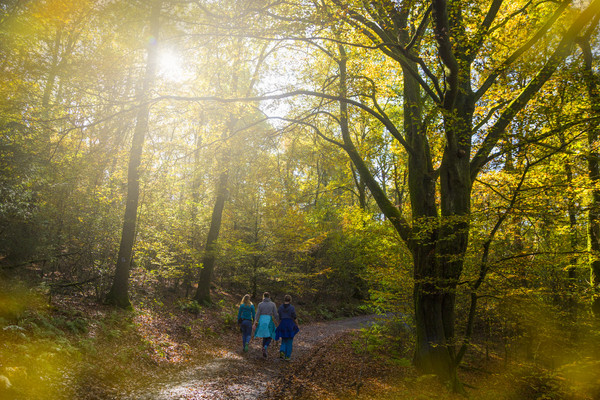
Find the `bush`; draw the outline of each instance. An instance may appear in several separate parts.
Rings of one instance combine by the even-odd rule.
[[[534,366],[525,366],[511,374],[514,392],[510,398],[519,399],[542,399],[546,400],[555,399],[563,399],[569,397],[562,386],[560,379],[551,371]]]
[[[194,300],[183,299],[179,301],[179,308],[180,310],[189,312],[193,314],[198,314],[202,311],[202,306],[198,302]]]

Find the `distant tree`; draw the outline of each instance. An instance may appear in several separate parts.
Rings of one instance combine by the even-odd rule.
[[[129,160],[128,170],[126,207],[124,217],[121,241],[112,286],[106,298],[107,302],[126,309],[131,306],[128,293],[129,283],[129,272],[135,236],[139,197],[139,172],[145,137],[147,133],[150,108],[148,101],[151,94],[151,88],[155,80],[157,68],[157,43],[159,36],[159,31],[161,0],[153,0],[152,5],[149,26],[149,33],[151,37],[147,45],[147,65],[141,88],[138,94],[139,107],[136,117],[136,121]]]

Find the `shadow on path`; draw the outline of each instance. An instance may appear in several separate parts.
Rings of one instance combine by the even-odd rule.
[[[273,342],[269,349],[269,358],[263,359],[261,351],[260,340],[253,339],[248,354],[240,351],[227,351],[219,357],[208,363],[187,369],[175,376],[167,383],[157,382],[144,390],[130,395],[128,399],[155,399],[159,400],[184,399],[194,400],[205,399],[217,400],[226,399],[238,399],[243,400],[258,399],[266,390],[268,383],[272,382],[295,361],[315,348],[324,340],[340,333],[358,329],[372,324],[376,320],[376,316],[368,315],[333,321],[309,324],[300,326],[301,331],[294,340],[294,349],[291,362],[287,362],[277,358],[279,342]]]

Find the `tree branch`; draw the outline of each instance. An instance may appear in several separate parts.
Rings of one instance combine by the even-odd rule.
[[[471,161],[471,181],[473,181],[485,163],[485,161],[492,150],[496,145],[501,135],[519,111],[523,109],[530,100],[541,88],[552,75],[558,66],[567,56],[571,52],[571,48],[579,32],[584,29],[597,14],[600,9],[600,0],[594,0],[574,21],[546,63],[531,81],[509,105],[504,111],[496,122],[490,129],[480,148]]]
[[[450,41],[450,29],[448,19],[447,0],[433,0],[433,15],[435,38],[438,44],[438,49],[439,55],[445,67],[448,69],[449,73],[446,81],[449,86],[444,96],[443,105],[446,110],[452,109],[458,94],[458,76],[459,68],[457,60],[453,51],[452,44]]]
[[[473,61],[479,49],[481,48],[483,41],[487,34],[493,21],[494,21],[504,0],[493,0],[487,13],[485,17],[474,36],[473,41],[467,47],[469,50],[467,57],[470,62],[474,62]]]
[[[489,75],[479,89],[475,93],[475,101],[481,98],[485,93],[494,83],[497,78],[501,74],[521,56],[543,37],[545,34],[553,25],[570,3],[570,0],[562,2],[555,12],[537,32],[530,39],[514,52],[497,68]]]
[[[358,101],[338,96],[306,90],[296,90],[290,92],[278,94],[267,95],[237,98],[223,98],[216,96],[188,96],[166,95],[155,98],[152,102],[157,102],[163,100],[186,101],[200,102],[205,101],[209,101],[225,103],[246,102],[252,102],[268,100],[278,100],[298,96],[308,96],[344,102],[352,105],[365,111],[373,116],[380,121],[393,136],[398,139],[401,144],[409,153],[413,153],[413,150],[390,120],[364,104]]]
[[[421,21],[411,40],[409,42],[405,47],[406,52],[407,51],[411,51],[410,50],[418,41],[422,37],[428,22],[429,22],[429,13],[430,15],[432,9],[432,5],[430,4],[426,10],[424,16]]]

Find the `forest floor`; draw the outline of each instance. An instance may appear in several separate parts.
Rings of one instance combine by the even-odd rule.
[[[241,336],[236,321],[235,297],[221,293],[216,305],[205,307],[180,299],[162,303],[151,296],[136,298],[133,311],[118,310],[98,303],[94,298],[77,295],[46,298],[11,289],[0,293],[0,373],[0,399],[44,400],[181,399],[342,400],[465,399],[451,392],[433,376],[419,374],[410,362],[414,339],[403,323],[394,317],[386,324],[372,324],[377,318],[365,315],[318,322],[318,310],[310,310],[300,305],[300,332],[294,341],[292,360],[288,362],[278,359],[278,343],[271,344],[268,359],[263,359],[259,340],[253,339],[249,353],[241,352]],[[587,342],[579,346],[563,346],[569,353],[568,361],[560,361],[558,347],[549,348],[557,362],[527,361],[518,358],[508,359],[491,346],[473,344],[458,373],[470,398],[499,400],[554,399],[590,400],[600,398],[600,359]],[[595,336],[584,335],[597,346],[599,342]]]
[[[248,353],[244,353],[241,348],[241,337],[226,336],[223,344],[231,347],[222,351],[222,355],[206,363],[182,370],[175,376],[170,376],[166,381],[154,383],[150,386],[127,396],[132,399],[212,399],[258,399],[270,397],[278,398],[283,390],[289,389],[291,377],[298,380],[305,379],[298,371],[316,358],[321,358],[323,369],[331,363],[326,360],[326,349],[349,332],[353,332],[369,325],[375,320],[375,316],[359,316],[340,320],[307,324],[302,326],[300,333],[295,337],[292,361],[285,361],[278,358],[279,342],[273,342],[269,347],[269,353],[266,359],[262,356],[261,339],[253,339]],[[360,371],[353,371],[355,380],[359,379]]]

